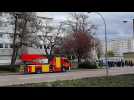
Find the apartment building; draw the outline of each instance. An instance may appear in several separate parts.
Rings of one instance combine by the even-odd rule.
[[[0,64],[10,63],[11,56],[12,52],[12,41],[10,37],[12,32],[13,32],[13,26],[8,24],[8,20],[10,20],[7,18],[10,18],[10,14],[8,13],[3,13],[5,12],[1,13],[0,20]]]
[[[124,52],[128,52],[130,48],[129,45],[129,39],[125,39],[117,38],[118,39],[113,39],[109,42],[111,42],[111,51],[113,51],[115,56],[120,57],[122,57]]]
[[[123,53],[132,52],[134,52],[134,38],[113,38],[115,39],[108,40],[107,47],[107,51],[113,51],[115,58],[116,56],[119,60],[119,58],[123,58]],[[105,43],[106,42],[102,41],[103,47],[103,51],[105,55]]]

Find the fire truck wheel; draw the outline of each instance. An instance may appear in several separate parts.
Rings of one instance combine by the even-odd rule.
[[[40,74],[41,72],[41,70],[37,70],[37,74]]]
[[[29,73],[26,71],[24,71],[25,76],[27,74]]]

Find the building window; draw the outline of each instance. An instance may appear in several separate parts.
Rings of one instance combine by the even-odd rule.
[[[3,36],[3,34],[0,34],[0,38],[4,37]]]
[[[42,49],[42,45],[40,45],[40,49]]]
[[[46,48],[46,45],[44,45],[44,48]]]
[[[9,34],[5,34],[4,37],[5,38],[9,38]]]
[[[3,44],[0,43],[0,48],[3,48]]]
[[[10,48],[13,48],[13,46],[14,45],[10,44]]]
[[[8,48],[8,44],[5,44],[5,48]]]

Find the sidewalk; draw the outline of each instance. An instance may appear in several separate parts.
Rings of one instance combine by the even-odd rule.
[[[0,72],[0,76],[13,75],[19,75],[21,73],[17,72]]]
[[[81,70],[73,71],[73,70],[69,72],[61,73],[52,73],[36,74],[21,75],[17,75],[17,73],[14,73],[14,75],[7,75],[7,74],[3,76],[0,76],[0,86],[14,85],[19,84],[37,83],[44,82],[51,82],[59,80],[68,80],[79,79],[83,78],[96,77],[106,76],[106,70],[104,69],[83,69],[85,70]],[[134,67],[129,67],[119,68],[115,67],[117,68],[110,68],[109,71],[109,76],[112,76],[126,74],[134,74]],[[8,74],[10,74],[9,72]],[[11,74],[13,74],[12,72]]]
[[[105,68],[101,68],[97,69],[73,69],[68,72],[76,72],[79,71],[77,72],[82,71],[92,71],[105,70]],[[0,71],[0,76],[14,75],[22,75],[22,73],[16,72],[5,72],[1,71],[3,72]],[[126,68],[124,69],[129,68],[134,68],[134,65],[133,67],[127,66],[123,67],[112,67],[108,69],[111,70],[118,70],[119,68],[119,70],[123,68],[123,69]],[[41,74],[45,74],[47,73],[43,73]]]

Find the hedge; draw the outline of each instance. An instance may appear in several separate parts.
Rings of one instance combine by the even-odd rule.
[[[80,64],[79,63],[78,68],[91,69],[97,69],[98,67],[96,63],[84,62]]]
[[[5,71],[14,72],[18,72],[20,68],[19,65],[11,65],[13,66],[9,65],[0,65],[0,71]]]

